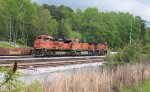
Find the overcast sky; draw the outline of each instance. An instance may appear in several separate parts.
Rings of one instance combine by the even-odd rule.
[[[75,10],[78,8],[82,9],[83,10],[89,7],[96,7],[103,11],[119,11],[128,12],[132,13],[137,16],[141,16],[144,19],[148,21],[150,20],[150,0],[33,0],[31,1],[36,2],[41,5],[42,4],[47,3],[45,4],[61,5],[65,5],[70,7]]]

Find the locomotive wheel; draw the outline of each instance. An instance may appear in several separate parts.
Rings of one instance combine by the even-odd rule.
[[[99,56],[99,52],[96,52],[95,55],[98,56]]]
[[[100,51],[98,52],[98,56],[103,55],[103,53],[104,52]]]
[[[71,56],[73,54],[69,51],[66,51],[65,56]]]
[[[77,54],[77,52],[76,51],[72,51],[71,54],[72,56],[76,56]]]
[[[107,51],[104,51],[104,55],[108,54],[107,53]]]
[[[81,52],[79,51],[75,53],[78,55],[81,55]]]
[[[52,56],[56,56],[56,52],[54,50],[52,53]]]
[[[95,55],[93,53],[95,52],[88,52],[88,55],[93,56],[91,55]]]

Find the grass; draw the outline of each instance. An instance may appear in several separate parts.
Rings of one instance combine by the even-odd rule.
[[[150,92],[150,63],[148,62],[140,62],[142,63],[126,64],[115,67],[106,67],[94,69],[80,70],[76,72],[72,75],[58,75],[52,76],[55,78],[51,80],[46,79],[48,78],[42,79],[45,81],[41,82],[36,81],[29,85],[22,85],[18,92]],[[145,80],[147,81],[142,81]]]
[[[131,87],[127,86],[129,87],[125,87],[120,91],[123,92],[150,92],[150,80],[146,80],[143,82],[139,84],[141,85],[135,86],[129,86]]]
[[[22,45],[17,43],[17,44],[6,42],[0,42],[0,47],[5,48],[26,48],[26,46]],[[28,48],[29,48],[29,47],[28,46]]]
[[[54,80],[50,81],[46,80],[43,82],[41,84],[44,92],[125,92],[129,92],[130,89],[125,89],[124,88],[124,87],[129,86],[133,86],[133,87],[139,84],[142,80],[146,80],[150,78],[150,64],[148,63],[139,63],[131,65],[129,64],[119,66],[116,68],[109,68],[97,69],[85,71],[80,71],[71,76],[56,76]],[[143,86],[143,90],[147,90],[149,86],[147,86]],[[144,92],[141,88],[142,91],[138,91],[140,92]],[[150,84],[150,82],[148,82],[148,85]],[[136,91],[131,91],[131,92],[135,92]],[[145,91],[145,92],[149,92],[150,91]],[[125,90],[122,91],[123,88],[124,89]]]
[[[11,44],[6,42],[0,42],[0,47],[5,48],[13,48],[16,47]]]

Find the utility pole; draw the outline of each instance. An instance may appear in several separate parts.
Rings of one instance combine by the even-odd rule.
[[[130,45],[132,42],[132,33],[131,35],[132,31],[132,15],[131,18],[131,24],[130,35]]]
[[[133,26],[132,23],[133,25],[132,21],[133,23],[132,14],[133,16],[132,11],[131,9],[131,23],[130,36],[130,44],[132,44],[132,28]]]

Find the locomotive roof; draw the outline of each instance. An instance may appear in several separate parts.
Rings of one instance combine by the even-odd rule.
[[[48,38],[52,38],[51,39],[54,37],[44,35],[40,35],[36,37]]]

